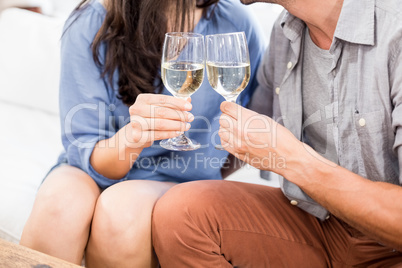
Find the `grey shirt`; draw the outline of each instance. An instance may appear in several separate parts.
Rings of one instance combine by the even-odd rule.
[[[345,0],[329,52],[334,57],[328,78],[328,87],[331,98],[337,104],[331,107],[332,115],[337,115],[336,124],[339,141],[337,150],[339,165],[367,179],[401,185],[402,181],[400,170],[402,166],[402,8],[400,0],[367,0],[363,1]],[[252,109],[267,115],[282,124],[292,132],[296,138],[301,139],[302,129],[302,49],[305,26],[304,22],[285,11],[277,21],[272,32],[270,45],[257,75],[260,85],[256,90],[250,105]],[[305,194],[299,187],[281,177],[280,182],[284,194],[296,205],[302,209],[323,220],[327,217],[328,213],[325,209]],[[261,172],[264,177],[268,172]]]
[[[329,83],[329,76],[333,62],[333,57],[329,51],[322,49],[315,45],[310,36],[308,29],[306,28],[304,39],[302,69],[302,96],[303,122],[302,141],[309,145],[322,156],[331,161],[338,163],[337,150],[335,143],[339,142],[338,141],[336,124],[337,116],[332,113],[333,110],[332,105],[338,104],[330,97],[334,95],[330,90]]]

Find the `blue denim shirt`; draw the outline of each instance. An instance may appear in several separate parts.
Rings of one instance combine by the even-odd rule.
[[[372,181],[380,181],[400,185],[402,181],[400,170],[402,166],[402,22],[402,6],[399,0],[369,0],[363,1],[345,0],[337,25],[330,51],[334,59],[328,78],[332,104],[329,112],[335,127],[334,134],[339,165]],[[290,130],[297,138],[301,139],[303,130],[302,113],[302,58],[304,33],[306,26],[303,21],[284,11],[276,23],[272,32],[270,46],[265,55],[258,73],[259,86],[254,94],[250,107],[273,118]],[[297,186],[284,178],[280,178],[280,184],[283,191],[293,204],[323,220],[327,217],[328,211],[308,196]],[[269,174],[263,171],[261,176],[265,177]]]
[[[216,179],[222,179],[220,170],[228,155],[227,151],[219,151],[214,148],[214,144],[219,143],[218,129],[219,129],[220,104],[224,99],[209,86],[206,76],[201,87],[192,97],[194,120],[188,136],[201,144],[203,148],[192,152],[176,152],[165,150],[159,146],[159,142],[155,142],[152,147],[145,148],[137,159],[129,173],[122,180],[112,180],[101,175],[93,168],[89,160],[95,145],[98,141],[112,137],[115,133],[130,121],[129,109],[118,97],[117,72],[114,77],[114,88],[109,85],[107,77],[101,78],[102,69],[93,61],[91,46],[93,40],[104,20],[106,11],[98,1],[94,0],[81,12],[72,15],[66,23],[65,32],[62,38],[61,53],[60,106],[60,113],[62,133],[62,140],[65,150],[58,162],[66,162],[87,172],[97,183],[99,187],[104,188],[123,180],[150,180],[184,182],[193,180]],[[248,40],[252,76],[249,85],[240,96],[243,106],[248,102],[257,85],[256,75],[258,65],[266,47],[265,43],[261,37],[262,31],[253,17],[250,8],[242,5],[239,1],[221,0],[207,18],[201,18],[194,31],[204,35],[218,33],[223,33],[244,31]],[[102,45],[99,52],[101,62],[107,48]],[[165,88],[163,94],[170,94]]]

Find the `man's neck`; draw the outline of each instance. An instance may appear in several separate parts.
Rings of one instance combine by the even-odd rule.
[[[341,11],[344,0],[328,0],[324,1],[320,0],[295,0],[293,1],[286,1],[283,5],[291,14],[299,18],[305,22],[309,29],[311,38],[317,46],[328,51],[332,43],[336,27]]]

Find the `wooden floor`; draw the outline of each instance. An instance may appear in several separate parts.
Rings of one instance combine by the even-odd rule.
[[[74,268],[81,267],[56,258],[33,250],[4,240],[0,239],[0,268]]]

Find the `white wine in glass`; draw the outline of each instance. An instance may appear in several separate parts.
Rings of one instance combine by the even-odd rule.
[[[236,101],[240,93],[245,89],[249,82],[251,74],[250,67],[250,63],[248,47],[244,32],[236,32],[238,33],[233,33],[209,35],[206,36],[206,61],[208,81],[213,89],[225,98],[225,100],[236,103]],[[214,147],[220,150],[224,149],[220,144]]]
[[[221,95],[228,101],[236,102],[237,98],[242,91],[246,88],[250,79],[250,63],[238,64],[223,63],[221,64],[211,63],[207,62],[207,69],[208,79],[211,87]]]
[[[165,86],[175,97],[185,98],[189,97],[198,90],[202,83],[204,78],[204,64],[190,64],[183,62],[179,62],[177,63],[164,63],[162,66],[162,79]]]
[[[166,33],[163,49],[161,78],[168,91],[175,97],[186,99],[198,90],[202,83],[204,78],[205,57],[204,54],[204,38],[202,35],[194,33],[177,32],[175,33]],[[200,148],[200,144],[196,141],[189,139],[184,133],[177,137],[161,141],[160,144],[162,148],[178,151],[190,151]]]

